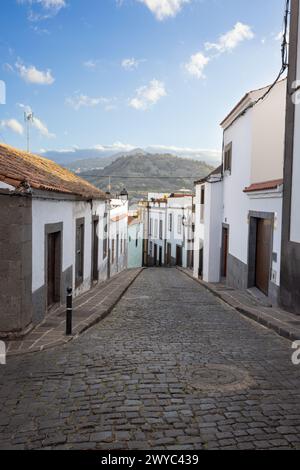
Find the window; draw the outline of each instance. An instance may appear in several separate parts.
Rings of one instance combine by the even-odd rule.
[[[104,222],[103,239],[103,260],[106,259],[108,251],[108,239],[107,234],[108,236],[107,214],[104,214]]]
[[[200,222],[203,223],[204,219],[204,214],[205,196],[205,187],[204,184],[201,188],[200,204]]]
[[[155,225],[154,234],[154,238],[157,238],[158,236],[158,220],[155,220]]]
[[[232,166],[232,142],[225,147],[224,154],[224,171],[227,172],[225,171],[231,172]]]
[[[182,216],[180,215],[178,215],[177,230],[178,234],[181,235],[182,233]]]
[[[76,276],[76,286],[78,286],[83,282],[84,272],[84,219],[78,219],[76,222],[76,258],[75,262]]]
[[[159,236],[160,240],[163,240],[163,222],[161,219],[159,222]]]
[[[172,232],[173,226],[173,215],[171,214],[169,214],[169,232]]]

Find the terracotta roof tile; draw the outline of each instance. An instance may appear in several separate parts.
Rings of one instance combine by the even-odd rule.
[[[6,182],[16,188],[20,187],[25,183],[29,184],[31,188],[46,191],[50,191],[79,196],[85,199],[106,199],[105,193],[81,178],[52,161],[30,153],[24,152],[4,144],[0,144],[0,181]]]
[[[259,191],[270,190],[275,189],[283,184],[283,179],[279,179],[277,180],[273,180],[265,182],[257,183],[253,184],[248,187],[247,186],[244,190],[245,193]]]

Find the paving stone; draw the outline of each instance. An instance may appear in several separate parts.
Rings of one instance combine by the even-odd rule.
[[[143,271],[108,317],[71,342],[53,349],[29,355],[9,357],[7,365],[0,368],[0,449],[93,449],[104,450],[149,449],[186,450],[203,449],[300,449],[300,369],[291,363],[291,344],[268,330],[238,314],[197,283],[177,270],[161,268]],[[226,373],[223,384],[221,368],[212,384],[213,368],[224,364],[234,375],[238,370],[238,386],[233,387]],[[119,289],[122,285],[115,282],[114,288]]]

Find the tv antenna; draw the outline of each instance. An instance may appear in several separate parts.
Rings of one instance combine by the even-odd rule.
[[[24,114],[24,119],[26,127],[27,143],[27,152],[31,151],[30,150],[30,126],[34,121],[34,115],[32,111],[28,112],[25,111]]]

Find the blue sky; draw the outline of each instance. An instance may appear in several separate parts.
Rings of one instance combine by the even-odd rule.
[[[1,0],[0,37],[0,79],[5,81],[7,89],[6,105],[0,105],[0,139],[21,148],[26,147],[23,117],[24,110],[33,110],[35,117],[31,134],[32,150],[51,149],[87,148],[104,146],[127,149],[152,145],[175,148],[220,149],[221,143],[220,121],[247,90],[268,84],[274,79],[280,68],[280,41],[278,37],[282,28],[284,0],[179,0]]]

